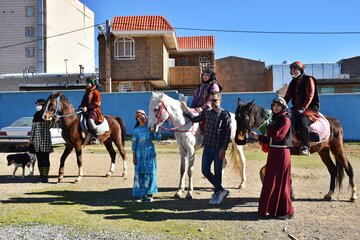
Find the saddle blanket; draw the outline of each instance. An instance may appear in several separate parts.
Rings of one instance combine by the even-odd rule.
[[[320,116],[318,120],[310,125],[310,135],[311,145],[314,145],[327,140],[330,136],[330,124],[328,120],[326,119],[324,115],[322,115],[319,111],[319,116]],[[292,131],[292,139],[294,142],[298,142],[298,141],[294,133]]]
[[[97,131],[99,135],[101,135],[107,131],[109,131],[109,125],[107,120],[104,116],[104,120],[101,124],[97,125],[97,127],[96,131]],[[80,119],[81,127],[82,131],[88,131],[88,128],[86,118],[85,119],[83,115],[81,115]]]

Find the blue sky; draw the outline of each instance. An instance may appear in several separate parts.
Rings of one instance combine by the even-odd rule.
[[[309,0],[295,1],[275,0],[271,1],[261,0],[207,0],[128,0],[80,0],[85,4],[95,13],[95,24],[103,23],[115,16],[158,15],[164,16],[175,29],[177,36],[215,35],[215,58],[217,59],[229,56],[234,56],[264,61],[266,65],[275,64],[281,64],[284,60],[293,61],[299,60],[305,63],[332,63],[343,59],[360,55],[360,19],[359,14],[360,0],[327,1],[323,0]],[[340,34],[315,35],[295,34],[255,34],[234,32],[189,30],[176,29],[179,28],[211,29],[220,30],[290,32],[357,32],[357,34]]]

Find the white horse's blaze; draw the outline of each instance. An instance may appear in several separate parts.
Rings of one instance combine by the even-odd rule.
[[[160,126],[169,118],[174,127],[173,129],[179,148],[181,160],[180,173],[180,179],[179,188],[174,197],[179,199],[185,191],[185,184],[186,172],[189,179],[189,185],[188,192],[186,196],[188,199],[192,199],[193,183],[193,174],[195,151],[202,146],[203,139],[203,135],[199,134],[198,127],[199,129],[199,124],[188,121],[184,118],[180,102],[162,93],[157,93],[153,92],[149,104],[148,129],[157,131]],[[237,146],[235,142],[236,126],[235,116],[231,112],[231,136],[230,136],[233,148],[232,157],[234,163],[240,171],[241,177],[241,184],[245,185],[246,180],[245,169],[245,157],[242,146]]]

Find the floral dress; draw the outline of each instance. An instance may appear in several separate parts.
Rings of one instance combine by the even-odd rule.
[[[152,133],[148,131],[147,125],[143,126],[139,126],[134,129],[132,141],[132,149],[135,153],[137,162],[134,169],[134,182],[133,189],[132,193],[133,197],[143,197],[147,195],[153,194],[158,192],[157,177],[157,167],[155,147],[152,140],[160,140],[161,136],[159,133]]]

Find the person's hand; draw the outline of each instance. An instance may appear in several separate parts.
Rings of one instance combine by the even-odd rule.
[[[184,112],[188,112],[189,110],[185,101],[181,101],[181,107]]]
[[[84,107],[82,108],[83,112],[87,112],[87,107]]]
[[[197,112],[200,113],[204,110],[200,107],[198,109],[197,107]]]
[[[250,134],[250,136],[254,139],[258,139],[258,133],[255,131],[251,131]]]
[[[219,159],[221,159],[221,160],[225,158],[225,151],[227,151],[223,148],[222,148],[219,153]]]

